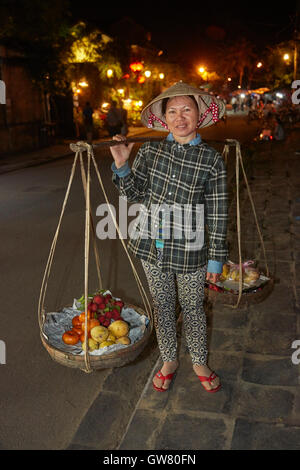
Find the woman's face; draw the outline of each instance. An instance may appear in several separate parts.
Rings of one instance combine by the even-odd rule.
[[[199,117],[199,112],[196,104],[190,97],[186,96],[178,96],[168,100],[166,110],[165,119],[169,130],[173,135],[174,139],[183,144],[187,143],[191,140],[196,137],[196,129]]]

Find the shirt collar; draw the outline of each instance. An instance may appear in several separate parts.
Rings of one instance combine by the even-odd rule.
[[[202,141],[200,134],[197,133],[195,138],[191,140],[191,141],[187,143],[192,146],[200,144]],[[168,141],[173,141],[175,140],[172,133],[169,133],[166,139]]]

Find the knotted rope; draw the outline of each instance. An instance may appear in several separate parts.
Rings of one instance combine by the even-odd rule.
[[[240,302],[242,294],[242,270],[241,241],[241,233],[240,212],[239,189],[239,166],[241,166],[248,193],[255,220],[256,225],[261,243],[263,251],[266,270],[266,275],[269,276],[269,270],[267,262],[265,248],[263,239],[259,225],[256,212],[255,207],[252,196],[248,181],[244,167],[243,162],[241,151],[240,144],[237,140],[233,139],[226,139],[227,145],[226,143],[223,152],[223,157],[227,166],[227,160],[229,153],[229,148],[230,144],[235,145],[236,155],[236,166],[235,170],[236,174],[237,207],[237,236],[238,240],[239,260],[239,293],[237,302],[235,306],[227,305],[233,308],[237,308]]]

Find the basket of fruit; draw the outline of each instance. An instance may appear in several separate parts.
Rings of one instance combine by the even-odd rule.
[[[66,307],[59,312],[45,313],[41,336],[42,342],[50,355],[53,359],[63,365],[74,368],[79,368],[86,371],[86,350],[88,346],[89,364],[91,370],[95,370],[122,366],[132,361],[139,355],[146,345],[152,330],[152,323],[141,308],[131,304],[126,304],[119,298],[113,297],[110,291],[101,290],[88,297],[88,309],[87,318],[84,310],[85,298],[75,299],[71,307]],[[85,329],[87,326],[87,334]]]
[[[142,283],[131,259],[119,228],[109,203],[91,145],[81,142],[70,146],[75,153],[72,169],[57,226],[51,246],[42,282],[38,307],[38,318],[40,329],[41,341],[53,360],[63,365],[89,372],[95,370],[122,366],[134,360],[144,349],[152,333],[154,324],[152,308]],[[78,162],[80,162],[81,176],[85,198],[84,283],[84,295],[79,299],[75,299],[72,306],[63,308],[57,312],[46,313],[44,306],[49,277],[60,229]],[[144,305],[144,309],[131,304],[127,304],[121,299],[113,296],[109,290],[103,289],[95,225],[93,220],[90,199],[91,164],[94,164],[97,176],[110,212],[135,277]],[[89,267],[90,235],[92,235],[99,286],[99,290],[92,295],[88,295],[89,289]],[[82,157],[84,152],[87,152],[86,158]]]
[[[271,292],[273,290],[274,280],[271,276],[266,276],[256,267],[254,261],[250,260],[245,262],[240,266],[239,264],[235,264],[231,261],[223,265],[223,270],[218,282],[216,283],[206,282],[206,295],[209,300],[220,300],[226,304],[231,305],[237,305],[244,306],[248,304],[259,303],[263,301]]]

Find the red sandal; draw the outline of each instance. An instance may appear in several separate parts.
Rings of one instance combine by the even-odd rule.
[[[166,380],[172,380],[173,376],[175,375],[176,371],[165,376],[162,373],[160,369],[156,374],[155,377],[157,377],[159,379],[163,380],[162,386]],[[154,383],[155,382],[152,382],[154,389],[160,392],[164,392],[170,389],[171,382],[168,388],[157,387]]]
[[[210,385],[212,385],[212,381],[218,377],[213,371],[209,377],[202,376],[198,376],[199,380],[202,382],[209,382]],[[202,384],[203,388],[208,392],[210,393],[214,393],[218,391],[221,387],[221,385],[220,383],[217,387],[210,389],[208,389]]]

